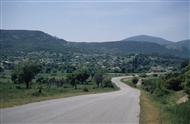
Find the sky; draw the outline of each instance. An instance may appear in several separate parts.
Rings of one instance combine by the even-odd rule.
[[[189,12],[190,0],[92,0],[82,0],[39,0],[0,0],[1,14],[1,29],[22,30],[39,30],[67,41],[84,42],[95,42],[114,41],[118,41],[130,37],[138,35],[148,35],[163,38],[174,42],[183,40],[190,39],[190,20],[190,10]]]

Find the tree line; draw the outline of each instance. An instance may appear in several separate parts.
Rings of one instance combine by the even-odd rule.
[[[113,88],[113,84],[111,83],[111,79],[108,79],[104,76],[106,71],[102,69],[97,69],[81,68],[77,68],[79,69],[75,69],[72,73],[68,73],[65,79],[63,78],[59,79],[51,78],[45,77],[47,78],[41,77],[37,79],[36,78],[36,83],[41,84],[46,84],[47,86],[47,88],[49,88],[54,84],[58,87],[60,87],[66,84],[70,84],[71,85],[76,89],[77,89],[77,84],[81,84],[88,83],[87,80],[88,79],[89,79],[94,82],[95,82],[97,87],[109,87]],[[31,83],[32,81],[35,77],[41,70],[41,67],[36,63],[38,62],[27,61],[25,62],[19,63],[15,68],[11,75],[11,77],[12,81],[16,84],[23,83],[25,84],[27,89],[31,87]]]

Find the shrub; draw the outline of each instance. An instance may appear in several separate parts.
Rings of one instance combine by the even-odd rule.
[[[135,76],[132,80],[133,85],[134,84],[137,84],[138,82],[138,78],[136,77]]]
[[[39,92],[35,90],[36,91],[32,91],[31,94],[34,96],[39,96],[41,94]]]
[[[156,88],[158,89],[156,89],[153,91],[156,96],[159,97],[160,97],[170,94],[170,90],[164,88],[160,89]]]
[[[142,77],[146,77],[148,76],[144,73],[143,73],[138,76]]]
[[[42,93],[42,87],[40,86],[41,87],[37,87],[37,91],[38,93]]]
[[[68,88],[70,87],[66,85],[65,87],[64,85],[64,88]]]
[[[114,86],[111,81],[111,79],[105,79],[103,82],[103,88],[107,87],[112,88],[114,88]]]
[[[16,89],[23,89],[19,86],[16,86]]]
[[[56,69],[55,71],[54,69],[53,73],[57,73]]]
[[[89,92],[88,88],[86,87],[84,87],[83,90],[85,92]]]
[[[185,93],[190,94],[190,88],[186,88],[185,91]]]
[[[157,77],[159,75],[157,74],[153,74],[153,77]]]
[[[170,90],[178,91],[182,89],[181,84],[180,86],[181,82],[181,79],[177,77],[173,78],[171,78],[166,81],[166,85],[167,89],[172,89]]]

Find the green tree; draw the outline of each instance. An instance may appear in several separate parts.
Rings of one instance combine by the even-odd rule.
[[[4,71],[3,67],[0,67],[0,72],[4,72]]]
[[[12,73],[11,76],[11,80],[12,80],[14,84],[16,84],[17,78],[17,74],[16,73]]]
[[[186,89],[190,88],[190,63],[187,67],[187,71],[185,73],[183,77],[182,84],[181,84],[184,89]]]
[[[88,70],[86,69],[81,69],[77,71],[77,78],[78,78],[80,82],[82,82],[83,85],[83,81],[84,83],[89,77],[90,76]]]
[[[98,88],[100,83],[101,85],[103,80],[103,75],[101,74],[97,74],[94,76],[94,80],[97,85]]]
[[[181,62],[181,66],[179,67],[184,68],[187,66],[188,66],[189,62],[190,61],[186,60]]]
[[[106,70],[105,69],[101,69],[97,71],[94,77],[94,80],[97,85],[97,87],[99,87],[100,83],[102,87],[102,83],[104,79],[104,75],[106,72]]]
[[[75,87],[76,90],[77,88],[77,80],[76,75],[77,77],[76,73],[71,73],[67,75],[67,82],[71,84],[74,88]]]
[[[50,73],[51,72],[51,68],[47,67],[49,68],[46,68],[46,73]]]
[[[20,83],[24,83],[26,84],[26,88],[29,88],[30,83],[35,76],[39,71],[39,70],[38,66],[36,62],[28,61],[27,62],[19,63],[14,70],[14,71],[11,78],[12,79],[17,80],[15,79],[16,77],[19,82]]]
[[[133,60],[132,66],[136,69],[138,67],[138,63],[136,62],[138,61],[137,58],[138,60],[137,55]]]

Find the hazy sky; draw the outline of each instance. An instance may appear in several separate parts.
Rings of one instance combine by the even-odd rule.
[[[36,30],[40,30],[53,36],[58,36],[56,37],[62,38],[68,41],[85,42],[91,42],[114,41],[121,40],[128,37],[144,34],[163,38],[168,40],[175,41],[185,40],[190,38],[190,32],[189,34],[190,27],[189,23],[190,17],[189,10],[190,0],[163,0],[165,1],[157,0],[145,0],[147,1],[139,0],[109,0],[105,1],[101,0],[86,1],[56,0],[30,0],[32,1],[24,0],[1,0],[1,29],[13,29]]]

